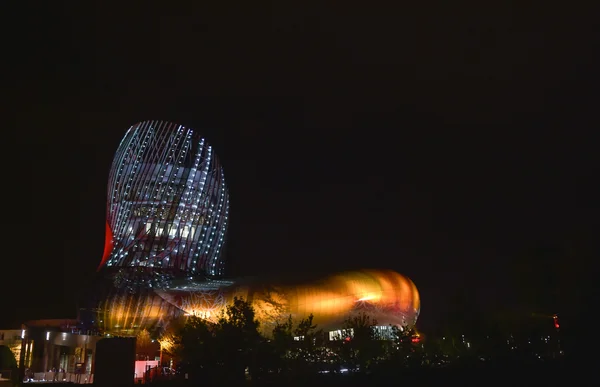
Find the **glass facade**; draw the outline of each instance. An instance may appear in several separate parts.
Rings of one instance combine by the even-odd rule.
[[[118,269],[134,267],[140,273],[145,272],[148,279],[154,279],[159,274],[168,274],[174,278],[199,275],[211,277],[224,275],[223,249],[228,223],[229,197],[222,168],[213,149],[198,132],[173,123],[158,121],[145,121],[132,126],[121,141],[114,158],[108,182],[106,239],[105,251],[100,267]],[[153,281],[144,281],[152,287]]]
[[[334,274],[324,278],[299,284],[253,282],[247,280],[237,284],[223,278],[225,267],[223,257],[229,212],[229,197],[223,171],[212,147],[194,130],[170,122],[147,121],[131,126],[118,146],[109,175],[108,184],[105,250],[100,267],[109,283],[100,283],[99,299],[94,304],[96,327],[103,331],[121,335],[134,335],[141,329],[165,328],[173,319],[183,315],[195,315],[213,321],[236,296],[251,301],[267,335],[277,322],[291,315],[296,319],[314,315],[314,323],[327,330],[338,330],[350,316],[366,312],[381,325],[414,325],[420,311],[420,298],[416,286],[406,277],[390,270],[363,270]],[[377,333],[386,336],[385,328]]]

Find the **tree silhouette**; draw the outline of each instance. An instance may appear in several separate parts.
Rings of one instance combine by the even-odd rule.
[[[290,314],[287,319],[288,320],[276,322],[271,334],[272,340],[267,341],[269,349],[267,353],[263,353],[261,358],[265,367],[273,372],[279,374],[289,372],[289,354],[292,348],[294,342],[293,333],[293,324],[292,317]]]
[[[313,321],[314,317],[312,312],[307,318],[303,319],[299,322],[297,327],[294,329],[294,333],[295,337],[299,337],[301,342],[308,342],[311,335],[314,334],[314,330],[316,329],[316,325],[313,325]]]
[[[215,326],[210,322],[195,315],[187,316],[186,323],[175,338],[175,344],[178,348],[181,360],[180,364],[180,368],[183,372],[188,373],[191,380],[210,380],[214,375],[217,359],[213,356],[216,346],[214,334],[215,330]]]
[[[216,327],[215,335],[217,346],[216,357],[223,366],[224,376],[234,382],[243,381],[245,377],[245,371],[247,367],[250,372],[257,371],[256,349],[261,340],[258,330],[260,324],[256,318],[254,309],[250,303],[241,298],[234,297],[233,303],[227,306],[219,318]]]
[[[156,346],[153,342],[149,331],[145,328],[140,331],[136,337],[136,352],[138,360],[154,360],[154,356],[156,351]]]
[[[356,315],[348,317],[344,322],[343,329],[343,336],[345,336],[340,348],[340,356],[351,368],[363,372],[369,371],[375,361],[383,355],[383,347],[377,340],[375,328],[377,321],[364,312],[361,312]]]
[[[285,320],[289,314],[287,305],[287,301],[284,295],[275,288],[266,289],[262,297],[253,300],[253,305],[255,308],[256,315],[261,323],[259,329],[260,333],[265,337],[270,337],[277,324]]]
[[[290,315],[286,321],[282,323],[281,322],[277,322],[272,332],[273,341],[272,341],[276,351],[279,356],[284,356],[286,352],[290,350],[294,340],[293,331],[293,325],[292,316]]]
[[[158,341],[160,345],[161,355],[166,354],[177,360],[181,360],[181,333],[187,321],[187,316],[172,320],[170,323],[159,335]]]
[[[290,367],[295,375],[314,373],[317,369],[320,358],[320,351],[317,347],[317,337],[323,334],[321,331],[316,329],[317,325],[313,323],[314,314],[310,314],[308,317],[301,319],[293,330],[293,342],[292,349],[288,352],[287,357],[290,361]]]
[[[18,374],[17,370],[18,370],[17,362],[15,356],[8,346],[0,345],[0,371],[9,371],[10,369],[10,376],[14,384],[18,380]],[[8,377],[9,375],[4,375],[4,377]]]
[[[344,329],[351,332],[352,339],[354,342],[369,341],[376,339],[376,333],[374,328],[377,324],[377,320],[373,319],[367,314],[364,311],[355,315],[347,318],[344,322]]]
[[[0,345],[0,370],[5,370],[12,369],[17,367],[17,363],[14,355],[10,348],[4,345]]]
[[[392,326],[392,344],[394,348],[391,358],[392,362],[396,364],[405,366],[410,368],[420,366],[423,360],[422,355],[423,355],[418,342],[418,334],[413,326],[406,325],[401,327],[396,326]],[[443,343],[452,345],[453,341],[449,340]]]

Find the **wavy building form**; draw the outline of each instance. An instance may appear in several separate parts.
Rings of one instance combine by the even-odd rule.
[[[213,149],[197,131],[172,123],[160,121],[145,121],[134,125],[129,129],[119,145],[109,174],[105,249],[100,268],[116,269],[127,268],[144,268],[137,273],[145,273],[144,282],[156,282],[160,286],[170,279],[188,276],[221,276],[224,272],[224,263],[222,255],[228,224],[229,196],[222,168]]]
[[[256,283],[244,286],[232,286],[217,290],[195,291],[191,292],[181,291],[176,292],[157,290],[158,295],[187,314],[192,314],[211,319],[219,315],[220,311],[236,297],[251,301],[259,320],[268,333],[277,321],[282,321],[289,315],[298,320],[313,314],[313,322],[326,331],[342,328],[346,319],[358,313],[364,312],[376,320],[378,325],[412,326],[416,323],[420,310],[420,296],[414,283],[408,278],[394,271],[388,270],[362,270],[339,273],[303,284],[267,283]]]
[[[105,250],[99,269],[110,282],[101,285],[103,296],[95,303],[97,310],[96,319],[104,332],[122,335],[134,335],[142,329],[164,328],[173,320],[185,315],[195,315],[214,320],[236,296],[252,302],[265,333],[269,334],[274,324],[290,315],[297,320],[313,314],[315,323],[324,330],[337,330],[355,313],[366,312],[382,326],[397,325],[414,325],[420,312],[420,300],[416,285],[406,277],[390,270],[368,270],[345,272],[301,284],[252,282],[243,284],[225,280],[223,252],[229,216],[229,198],[223,171],[213,149],[197,131],[169,122],[147,121],[132,125],[119,145],[109,174]]]
[[[285,320],[290,314],[296,322],[313,314],[313,322],[326,331],[334,331],[343,327],[345,320],[359,313],[365,313],[377,321],[377,326],[412,326],[416,323],[420,310],[420,296],[414,283],[408,278],[394,271],[388,270],[363,270],[339,273],[303,284],[267,283],[258,282],[246,285],[231,285],[218,288],[192,289],[155,288],[150,291],[133,293],[115,293],[105,305],[101,320],[105,322],[104,328],[114,333],[125,334],[141,328],[165,327],[169,321],[184,315],[194,315],[214,321],[219,317],[221,312],[233,301],[234,297],[242,298],[252,303],[264,334],[269,335],[276,322]]]

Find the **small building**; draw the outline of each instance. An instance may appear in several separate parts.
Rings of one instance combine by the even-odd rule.
[[[23,378],[35,381],[69,381],[81,383],[91,383],[93,379],[96,343],[103,337],[84,334],[78,327],[77,320],[35,320],[24,323],[20,330],[0,330],[0,344],[8,346],[15,356],[16,361],[20,368]]]

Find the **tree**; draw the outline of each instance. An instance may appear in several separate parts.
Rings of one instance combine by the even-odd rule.
[[[166,328],[161,331],[157,340],[160,344],[161,358],[161,363],[164,363],[162,358],[165,354],[176,360],[181,360],[181,346],[180,344],[181,340],[180,335],[187,321],[187,317],[184,317],[172,320]]]
[[[17,370],[18,370],[17,362],[15,356],[8,346],[0,345],[0,371],[10,371],[10,375],[3,375],[8,378],[10,376],[14,383],[18,378],[18,374]]]
[[[350,368],[364,372],[368,372],[379,357],[383,356],[383,347],[377,338],[375,328],[378,322],[364,312],[358,314],[347,318],[344,323],[342,332],[344,337],[340,350],[340,354],[342,358]]]
[[[167,354],[172,357],[176,358],[179,351],[179,347],[177,343],[177,338],[173,332],[169,332],[162,335],[158,340],[160,347],[161,354]]]
[[[293,331],[293,324],[292,317],[293,316],[289,315],[288,319],[282,323],[278,321],[273,329],[272,334],[273,340],[272,340],[276,353],[280,356],[284,356],[291,348],[294,340]]]
[[[285,373],[289,371],[289,354],[292,348],[294,342],[293,335],[293,324],[292,317],[290,314],[285,322],[277,321],[270,335],[271,340],[267,340],[266,345],[262,347],[266,349],[261,354],[261,359],[264,367],[275,373]]]
[[[314,317],[312,312],[307,318],[303,319],[299,322],[297,327],[294,329],[294,333],[295,337],[300,337],[298,341],[310,343],[311,341],[312,337],[316,328],[316,325],[313,325],[313,321]]]
[[[232,303],[222,310],[215,322],[210,321],[197,315],[188,316],[185,325],[180,329],[176,329],[172,332],[165,332],[160,338],[167,348],[172,342],[175,352],[180,360],[180,368],[190,375],[191,379],[210,383],[211,380],[220,384],[230,382],[238,383],[245,378],[245,371],[247,367],[251,372],[255,369],[257,349],[262,339],[258,332],[259,324],[252,305],[241,298],[235,297]]]
[[[422,362],[422,351],[419,351],[418,342],[418,334],[414,327],[406,325],[401,327],[396,326],[392,326],[392,340],[394,348],[391,359],[394,364],[400,364],[406,367],[413,367],[420,366]]]
[[[150,333],[147,329],[142,329],[138,334],[136,338],[136,353],[138,360],[144,360],[153,359],[156,351],[156,346],[153,342]]]
[[[270,337],[275,327],[280,323],[285,320],[289,314],[287,306],[287,301],[284,295],[276,288],[269,288],[264,291],[262,297],[253,299],[253,305],[255,309],[256,316],[261,323],[259,329],[260,333],[265,337]]]
[[[240,334],[244,333],[249,334],[253,337],[258,335],[259,320],[255,319],[255,312],[252,304],[246,301],[242,298],[234,297],[232,304],[227,306],[218,319],[218,325],[222,328],[228,328],[236,330]]]
[[[291,349],[286,356],[290,361],[290,368],[297,374],[307,374],[316,372],[321,360],[320,348],[317,348],[317,338],[322,335],[322,331],[316,329],[317,325],[313,323],[314,316],[311,313],[308,317],[301,319],[293,330],[293,344]],[[291,322],[291,318],[286,326],[286,332],[290,332]]]
[[[189,373],[192,380],[210,380],[214,375],[217,360],[214,355],[216,349],[215,330],[215,325],[197,316],[193,315],[188,317],[186,323],[177,335],[174,335],[176,345],[181,360],[180,367],[184,372]]]
[[[8,346],[2,345],[0,345],[0,370],[5,370],[12,369],[17,367],[17,363],[15,357],[13,353]]]
[[[255,317],[255,312],[252,304],[241,298],[234,297],[233,303],[227,306],[219,318],[216,327],[215,334],[217,349],[217,358],[223,366],[224,376],[231,378],[235,381],[239,381],[244,379],[246,368],[249,368],[251,375],[253,370],[257,373],[257,363],[256,354],[254,350],[261,341],[261,337],[258,331],[260,325],[258,320]]]
[[[354,316],[349,317],[345,320],[344,325],[344,329],[352,333],[351,334],[352,340],[355,342],[366,342],[371,341],[376,339],[376,333],[374,328],[377,324],[377,320],[373,319],[368,315],[364,311]]]

